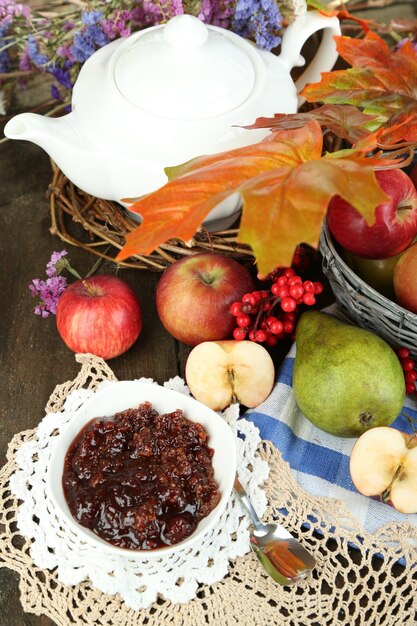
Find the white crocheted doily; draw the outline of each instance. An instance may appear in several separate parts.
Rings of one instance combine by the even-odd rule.
[[[137,562],[124,556],[115,556],[96,546],[86,546],[57,514],[45,490],[47,468],[54,447],[60,435],[60,429],[69,422],[78,408],[95,393],[91,390],[80,389],[72,392],[59,413],[48,413],[39,425],[35,440],[25,442],[15,455],[19,469],[11,478],[10,487],[15,496],[22,500],[18,515],[18,524],[20,532],[32,540],[31,556],[35,564],[43,569],[57,568],[57,575],[60,581],[68,585],[75,585],[89,578],[98,590],[108,594],[119,594],[127,606],[135,610],[147,607],[155,601],[158,594],[174,603],[184,603],[195,597],[199,583],[211,584],[220,580],[227,574],[229,561],[250,551],[249,536],[249,522],[239,501],[232,495],[217,527],[203,537],[200,544],[174,556]],[[266,496],[261,486],[269,474],[268,464],[255,453],[260,441],[258,429],[245,419],[239,419],[239,405],[232,405],[221,414],[235,434],[238,472],[258,513],[262,516],[267,506]],[[188,394],[188,389],[181,378],[177,377],[164,384],[167,388]],[[114,382],[106,381],[98,385],[98,390]],[[155,382],[148,379],[140,379],[144,382]]]

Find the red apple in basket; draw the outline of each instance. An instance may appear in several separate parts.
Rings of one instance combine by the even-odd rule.
[[[414,184],[417,189],[417,162],[412,168],[410,172],[410,177]]]
[[[406,514],[417,513],[417,437],[389,427],[377,427],[367,431],[359,437],[352,450],[350,458],[350,471],[352,480],[359,493],[380,499],[390,504],[400,512]]]
[[[111,359],[125,352],[137,339],[141,330],[142,322],[141,308],[138,298],[130,287],[123,281],[115,277],[107,275],[96,275],[70,284],[61,295],[58,303],[56,319],[58,332],[68,347],[75,352],[86,353],[91,353],[104,359]]]
[[[180,259],[172,264],[166,269],[157,286],[156,297],[157,312],[166,330],[178,340],[190,345],[196,345],[204,341],[222,340],[231,337],[235,324],[235,319],[229,310],[232,303],[241,299],[244,294],[254,290],[253,278],[245,267],[229,257],[215,253],[201,253]]]
[[[355,208],[337,195],[330,201],[327,212],[327,219],[329,227],[336,241],[344,248],[352,253],[366,258],[381,259],[393,256],[404,250],[413,240],[417,233],[417,191],[412,181],[401,169],[375,171],[378,182],[383,191],[390,197],[389,201],[377,206],[375,212],[375,222],[370,226],[363,216]]]
[[[417,313],[417,241],[407,249],[401,256],[395,267],[393,281],[396,300],[398,304],[412,312]]]

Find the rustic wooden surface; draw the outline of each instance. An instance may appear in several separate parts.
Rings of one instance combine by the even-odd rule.
[[[57,334],[54,316],[42,319],[32,314],[33,304],[27,287],[33,277],[43,277],[46,263],[52,251],[62,249],[65,245],[49,233],[49,209],[46,194],[51,174],[48,156],[40,149],[28,142],[11,142],[0,144],[0,245],[1,255],[0,278],[1,310],[0,339],[0,466],[4,465],[7,444],[16,432],[35,427],[44,414],[44,407],[56,384],[73,379],[79,371],[79,366]],[[175,341],[163,328],[156,313],[154,298],[156,285],[159,275],[142,271],[122,270],[118,275],[128,282],[139,296],[143,307],[144,324],[140,338],[128,352],[109,363],[119,379],[130,379],[142,376],[151,377],[160,383],[177,374],[183,375],[185,361],[189,349]],[[18,576],[13,572],[0,567],[0,626],[54,626],[49,618],[23,613],[19,600]],[[413,1],[369,11],[363,14],[381,21],[417,16],[417,2]],[[78,248],[69,248],[71,262],[81,274],[86,273],[94,262],[93,257]],[[112,273],[112,267],[104,266],[101,271]]]

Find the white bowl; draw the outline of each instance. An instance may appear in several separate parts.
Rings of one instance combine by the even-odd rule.
[[[153,384],[136,381],[124,381],[111,384],[98,392],[77,411],[67,426],[59,436],[52,454],[47,474],[47,492],[61,517],[86,544],[97,546],[109,553],[121,555],[130,558],[146,560],[170,555],[189,548],[200,540],[201,536],[213,528],[223,512],[231,493],[236,471],[236,449],[234,436],[229,426],[216,412],[187,395]],[[102,539],[93,532],[79,524],[72,515],[64,496],[62,481],[65,457],[69,447],[80,430],[93,418],[113,415],[128,408],[133,408],[148,400],[160,414],[180,409],[184,412],[185,417],[191,421],[200,423],[209,434],[208,445],[215,450],[212,460],[215,476],[221,496],[220,502],[210,514],[200,521],[195,531],[187,538],[177,544],[152,550],[137,550],[121,548]]]

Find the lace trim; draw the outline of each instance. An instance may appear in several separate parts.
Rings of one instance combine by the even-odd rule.
[[[119,593],[112,595],[102,592],[88,580],[66,584],[59,579],[58,570],[36,565],[31,550],[36,542],[22,535],[17,523],[25,503],[12,493],[11,484],[15,490],[23,448],[36,445],[37,430],[21,432],[14,437],[9,446],[7,463],[0,472],[0,558],[3,565],[20,573],[21,604],[25,611],[48,616],[60,626],[66,626],[70,623],[82,626],[142,626],[204,626],[208,623],[213,624],[249,626],[298,626],[303,623],[312,626],[361,626],[414,625],[417,606],[417,529],[407,523],[387,525],[374,535],[366,534],[342,502],[312,496],[300,489],[277,449],[268,442],[262,442],[258,448],[258,457],[269,466],[270,473],[265,490],[269,504],[264,518],[270,520],[276,517],[317,557],[318,565],[312,576],[295,587],[279,587],[262,569],[252,552],[239,556],[237,547],[221,580],[197,583],[193,599],[185,604],[175,604],[159,596],[149,607],[138,610],[128,606]],[[43,428],[48,430],[67,408],[66,399],[74,391],[80,391],[77,401],[85,394],[84,385],[91,391],[104,381],[115,380],[114,374],[99,358],[76,356],[82,367],[76,380],[57,386],[48,403],[49,411],[57,412]],[[406,568],[399,573],[394,566],[401,557]],[[254,471],[249,464],[247,472]],[[360,550],[352,549],[354,543]]]

